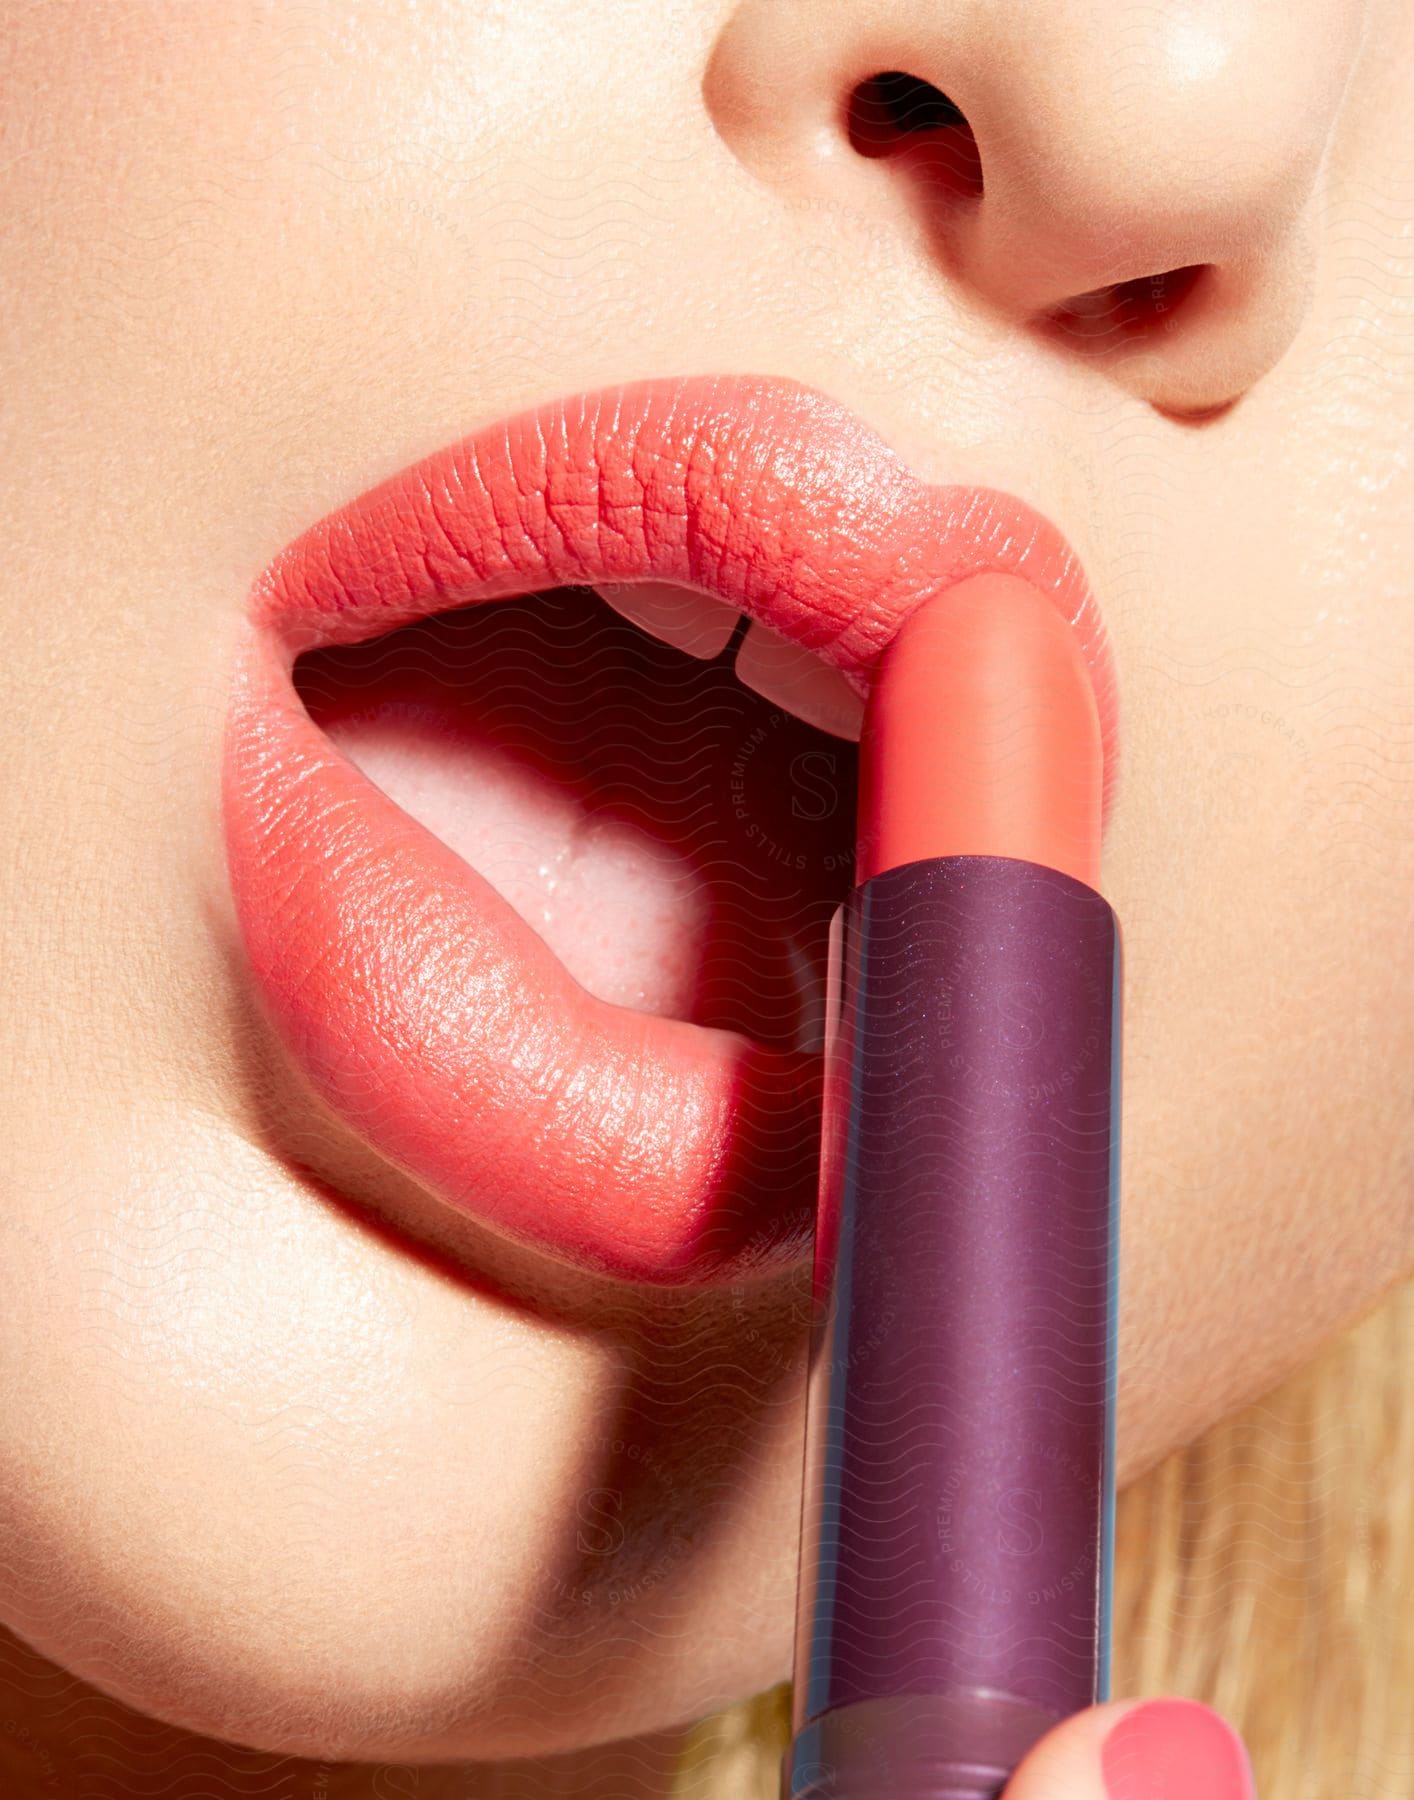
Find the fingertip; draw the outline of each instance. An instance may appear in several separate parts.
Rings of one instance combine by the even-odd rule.
[[[1213,1709],[1191,1699],[1172,1698],[1143,1702],[1126,1714],[1106,1736],[1100,1753],[1105,1800],[1214,1800],[1255,1800],[1255,1783],[1246,1749],[1237,1731]]]
[[[1005,1789],[1005,1800],[1109,1800],[1102,1775],[1102,1754],[1105,1740],[1126,1716],[1145,1703],[1130,1700],[1105,1703],[1071,1716],[1041,1739],[1030,1751]]]
[[[1006,1788],[1006,1800],[1200,1800],[1255,1800],[1255,1786],[1247,1753],[1239,1735],[1217,1712],[1195,1700],[1170,1698],[1112,1702],[1072,1716],[1035,1745]]]

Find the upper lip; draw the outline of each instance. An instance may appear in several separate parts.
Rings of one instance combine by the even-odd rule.
[[[993,570],[1022,574],[1052,596],[1073,623],[1090,663],[1112,769],[1116,697],[1104,630],[1075,555],[1056,529],[1020,500],[996,491],[923,484],[858,417],[813,390],[759,377],[655,381],[557,401],[488,428],[423,460],[317,524],[278,557],[255,586],[228,727],[222,795],[232,890],[250,965],[280,1039],[323,1100],[377,1153],[449,1204],[564,1260],[624,1278],[695,1281],[799,1253],[812,1214],[817,1058],[594,1000],[479,876],[365,780],[308,719],[290,679],[297,653],[362,640],[438,610],[551,586],[652,578],[702,587],[866,684],[872,662],[914,605],[965,575]]]

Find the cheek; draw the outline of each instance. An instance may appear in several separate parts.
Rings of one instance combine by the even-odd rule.
[[[1258,620],[1250,634],[1214,637],[1210,656],[1172,690],[1163,726],[1150,739],[1156,798],[1145,825],[1146,894],[1136,924],[1154,928],[1175,1000],[1208,1036],[1210,1061],[1221,1064],[1266,1056],[1279,1068],[1308,1069],[1309,1080],[1268,1084],[1259,1116],[1293,1121],[1346,1098],[1353,1108],[1349,1123],[1365,1120],[1411,1030],[1408,1010],[1389,1003],[1409,974],[1407,897],[1414,870],[1414,798],[1406,763],[1414,722],[1387,673],[1414,654],[1414,633],[1370,611],[1346,634],[1324,628],[1309,600],[1310,629]]]
[[[1407,898],[1414,875],[1414,829],[1407,769],[1410,718],[1399,713],[1391,657],[1408,654],[1408,629],[1372,607],[1355,623],[1277,581],[1287,616],[1266,612],[1199,559],[1188,561],[1198,585],[1211,573],[1212,616],[1163,612],[1142,653],[1131,649],[1125,680],[1126,778],[1107,851],[1109,890],[1124,927],[1126,959],[1125,1230],[1134,1280],[1125,1301],[1127,1358],[1135,1372],[1129,1437],[1141,1464],[1158,1415],[1176,1409],[1196,1426],[1267,1386],[1407,1259],[1414,1219],[1396,1170],[1409,1127],[1389,1074],[1414,1059],[1414,1014],[1394,999],[1411,985]],[[1170,1339],[1162,1376],[1152,1358],[1166,1332]],[[1150,1291],[1148,1267],[1165,1269]],[[1293,618],[1292,594],[1308,614]]]

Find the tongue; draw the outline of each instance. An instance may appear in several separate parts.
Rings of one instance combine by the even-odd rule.
[[[691,1010],[698,947],[706,933],[710,905],[686,857],[632,820],[595,810],[585,797],[524,760],[448,694],[437,707],[387,696],[353,716],[327,724],[328,735],[381,789],[479,871],[538,932],[583,985],[605,999],[659,1015],[686,1017]]]
[[[369,644],[307,656],[296,670],[300,692],[312,716],[364,774],[479,871],[536,930],[586,989],[635,1010],[747,1030],[768,1043],[806,1044],[816,1036],[820,975],[829,913],[850,882],[854,751],[773,708],[735,680],[728,655],[700,662],[648,638],[580,590],[439,615]]]

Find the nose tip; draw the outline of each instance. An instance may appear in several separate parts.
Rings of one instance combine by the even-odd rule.
[[[973,123],[984,171],[984,198],[952,234],[961,278],[1010,314],[1048,329],[1057,343],[1101,362],[1154,403],[1179,410],[1217,405],[1250,387],[1281,355],[1298,326],[1310,264],[1305,211],[1344,81],[1346,57],[1312,53],[1328,32],[1331,13],[1307,21],[1319,29],[1302,34],[1299,3],[1282,18],[1240,1],[1218,9],[1122,6],[1107,33],[1085,28],[1080,7],[1036,7],[1017,55],[989,63],[975,90]]]
[[[706,90],[719,130],[741,159],[775,182],[829,181],[861,203],[926,221],[922,242],[938,276],[1064,354],[1085,359],[1154,405],[1198,412],[1233,400],[1278,360],[1299,325],[1310,276],[1309,202],[1355,49],[1359,0],[1154,0],[977,0],[954,7],[899,0],[746,0],[719,39]],[[864,92],[893,95],[894,124],[871,131]]]

